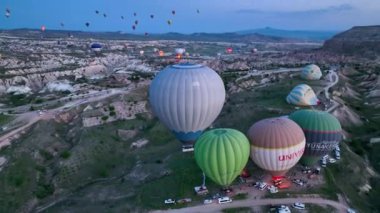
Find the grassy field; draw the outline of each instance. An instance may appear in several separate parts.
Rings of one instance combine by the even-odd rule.
[[[2,126],[10,122],[13,118],[13,116],[7,115],[1,113],[0,116],[0,126]]]
[[[164,205],[164,200],[170,198],[174,199],[191,198],[197,203],[206,198],[195,195],[193,187],[202,184],[202,172],[196,164],[192,153],[182,153],[180,144],[169,131],[156,119],[152,119],[146,115],[142,115],[133,120],[118,121],[99,126],[87,128],[81,127],[81,117],[77,118],[69,124],[57,123],[50,121],[39,122],[29,133],[18,140],[14,145],[0,152],[0,156],[6,156],[10,162],[0,174],[0,182],[4,189],[0,191],[0,206],[7,211],[16,212],[32,209],[36,206],[43,206],[61,200],[46,210],[48,212],[119,212],[144,211],[151,209],[182,208],[185,204],[170,206]],[[214,126],[221,127],[235,128],[245,133],[252,124],[261,119],[289,114],[295,110],[293,106],[287,104],[284,99],[293,86],[298,85],[299,79],[291,82],[282,81],[253,91],[241,92],[230,96]],[[338,184],[345,183],[342,177],[354,167],[328,168],[325,173],[327,183],[325,187],[304,193],[319,193],[328,198],[336,199],[336,192],[343,191],[349,193],[351,189]],[[146,87],[124,98],[128,101],[146,100]],[[137,136],[128,139],[120,138],[117,133],[119,129],[137,131]],[[140,149],[130,149],[131,143],[144,137],[150,141],[146,146]],[[205,183],[212,195],[221,189],[207,178]],[[231,212],[249,212],[249,209],[225,210]],[[343,158],[351,158],[351,156],[343,156]],[[34,204],[27,205],[34,200]],[[357,183],[353,181],[346,184]]]

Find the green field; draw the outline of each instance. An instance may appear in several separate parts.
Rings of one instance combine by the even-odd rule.
[[[3,114],[2,112],[0,115],[0,126],[6,125],[8,123],[13,119],[13,116]]]

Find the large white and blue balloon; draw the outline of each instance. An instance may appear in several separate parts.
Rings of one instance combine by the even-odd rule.
[[[162,70],[153,80],[149,89],[149,99],[153,113],[157,116],[162,123],[170,129],[181,142],[193,144],[204,130],[212,124],[221,111],[225,100],[225,89],[223,81],[215,71],[206,66],[195,64],[178,64],[169,66]]]

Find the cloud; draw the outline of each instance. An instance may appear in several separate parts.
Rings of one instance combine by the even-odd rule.
[[[236,13],[249,14],[269,14],[288,15],[306,15],[304,14],[313,15],[319,15],[328,13],[332,13],[350,11],[355,9],[352,5],[348,4],[340,4],[342,5],[331,6],[323,8],[317,9],[300,10],[288,11],[269,11],[254,9],[241,9],[236,11]]]

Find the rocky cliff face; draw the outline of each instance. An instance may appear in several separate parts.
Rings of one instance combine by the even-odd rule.
[[[354,27],[347,31],[341,33],[335,36],[331,39],[326,41],[322,49],[328,51],[342,54],[346,55],[350,55],[361,56],[371,58],[379,57],[380,53],[380,25],[378,26],[370,26]]]

